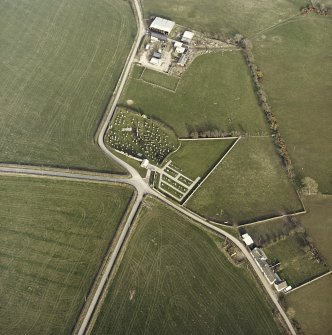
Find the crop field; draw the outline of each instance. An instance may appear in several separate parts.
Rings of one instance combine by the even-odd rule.
[[[332,309],[331,299],[332,293],[332,275],[328,275],[287,295],[286,300],[288,307],[288,314],[290,315],[299,322],[305,334],[310,335],[330,335],[332,332],[332,325],[331,321]]]
[[[217,53],[200,56],[195,59],[184,74],[177,88],[176,93],[151,85],[135,78],[136,73],[129,81],[121,99],[121,104],[131,102],[130,106],[146,115],[159,120],[173,128],[178,137],[188,137],[192,132],[203,133],[210,132],[217,133],[214,137],[237,133],[243,134],[248,133],[254,135],[267,133],[267,126],[264,119],[263,113],[258,105],[246,64],[240,51]]]
[[[257,64],[261,67],[264,74],[264,87],[269,97],[270,102],[279,124],[280,131],[286,142],[292,161],[297,173],[301,178],[308,176],[316,180],[322,193],[332,193],[332,181],[331,177],[332,165],[331,155],[328,153],[331,147],[332,119],[331,111],[332,107],[332,78],[331,74],[332,70],[331,54],[332,44],[332,19],[328,17],[323,17],[316,15],[310,15],[293,21],[259,35],[253,42],[254,46],[253,50]]]
[[[138,113],[121,108],[118,108],[114,116],[113,117],[106,135],[106,142],[113,148],[121,151],[137,158],[148,159],[155,163],[160,164],[168,154],[176,149],[179,145],[178,140],[173,131],[169,128],[165,127],[162,123],[150,119]]]
[[[330,238],[332,231],[332,196],[317,195],[315,196],[305,197],[305,205],[307,210],[307,214],[305,216],[301,216],[301,220],[305,227],[308,233],[321,254],[329,264],[332,267],[332,244]]]
[[[179,24],[193,28],[200,31],[211,33],[218,36],[232,36],[239,32],[244,35],[247,36],[262,29],[266,28],[299,13],[299,8],[306,5],[308,1],[302,0],[296,0],[292,1],[282,0],[277,1],[265,0],[240,0],[236,1],[220,0],[184,0],[180,1],[176,0],[161,1],[151,0],[143,0],[143,6],[146,17],[159,15],[174,20]]]
[[[0,197],[1,201],[0,222],[1,243],[0,248],[0,285],[1,289],[0,334],[69,334],[76,321],[87,294],[110,243],[133,195],[132,189],[128,187],[35,178],[15,177],[0,177]]]
[[[186,206],[197,213],[207,218],[218,222],[239,223],[244,223],[262,218],[274,216],[289,212],[295,212],[301,210],[302,206],[294,189],[288,179],[273,145],[269,137],[251,137],[241,139],[234,148],[217,168],[213,172],[200,187],[189,200]]]
[[[236,266],[231,263],[222,251],[223,240],[207,232],[173,210],[150,198],[146,198],[140,212],[122,260],[110,286],[105,300],[91,334],[194,334],[280,334],[281,332],[274,320],[269,306],[256,282],[245,266]]]
[[[135,20],[128,2],[119,0],[109,1],[72,0],[68,1],[35,0],[29,1],[10,0],[0,2],[0,10],[2,18],[0,22],[0,70],[1,74],[0,89],[1,120],[0,139],[0,162],[52,165],[125,173],[119,166],[104,156],[93,140],[97,128],[119,76],[133,41],[136,31]]]
[[[199,177],[203,177],[222,157],[229,148],[234,143],[234,139],[220,139],[212,140],[190,140],[188,141],[184,140],[180,141],[180,148],[175,152],[168,156],[166,161],[171,160],[173,165],[177,166],[180,171],[192,179]]]
[[[312,254],[305,238],[302,234],[294,234],[264,247],[264,250],[269,259],[277,261],[281,263],[278,272],[282,278],[286,280],[289,285],[295,287],[312,279],[328,271],[328,268],[322,263],[318,263]]]

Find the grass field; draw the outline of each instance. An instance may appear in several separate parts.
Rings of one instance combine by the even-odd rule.
[[[332,196],[317,195],[317,196],[305,197],[305,205],[307,210],[307,214],[301,217],[301,221],[304,225],[308,233],[313,240],[315,244],[319,251],[329,264],[332,267],[332,246],[331,242],[330,237],[332,233]]]
[[[178,77],[172,76],[165,74],[149,69],[145,69],[141,79],[145,81],[153,84],[158,85],[170,90],[175,90],[179,82],[180,78]]]
[[[300,323],[302,328],[306,335],[330,335],[332,332],[332,325],[331,321],[332,309],[331,299],[332,293],[332,275],[329,275],[316,281],[311,284],[304,287],[287,295],[286,299],[288,307],[288,313],[294,317]]]
[[[1,201],[0,222],[1,243],[0,248],[0,287],[1,293],[0,334],[69,334],[74,325],[99,266],[133,194],[133,190],[127,187],[34,178],[12,177],[0,177],[0,197]]]
[[[230,223],[243,223],[265,217],[281,214],[287,212],[300,211],[302,207],[295,191],[289,181],[276,153],[270,138],[266,137],[252,138],[242,138],[219,166],[213,172],[190,199],[187,204],[190,209],[210,219],[220,222],[227,221]]]
[[[253,40],[256,62],[261,68],[264,74],[264,86],[268,95],[274,113],[278,121],[281,133],[285,140],[295,168],[300,177],[308,176],[316,180],[319,184],[320,192],[332,194],[332,181],[331,177],[332,161],[330,153],[332,128],[332,116],[331,112],[332,104],[332,64],[331,60],[332,38],[332,17],[321,17],[317,15],[309,15],[288,23],[259,35]]]
[[[270,260],[276,260],[280,262],[280,268],[278,272],[281,276],[290,286],[294,287],[306,282],[328,271],[328,268],[323,263],[319,263],[314,259],[309,247],[308,246],[304,236],[301,234],[293,234],[270,245],[264,246],[264,251]]]
[[[246,36],[277,23],[287,18],[292,15],[299,13],[299,8],[307,4],[307,0],[296,0],[292,1],[282,0],[277,1],[265,0],[240,0],[236,1],[220,0],[217,1],[213,0],[171,0],[167,1],[155,0],[143,0],[143,6],[146,18],[154,15],[163,16],[174,20],[179,24],[185,25],[200,31],[208,32],[216,34],[220,36],[232,36],[238,32]]]
[[[204,231],[173,210],[149,198],[145,200],[120,266],[110,286],[109,291],[93,330],[92,334],[168,334],[280,334],[269,307],[255,281],[246,268],[233,265],[221,250],[222,240]]]
[[[166,161],[171,160],[174,165],[180,168],[180,172],[194,180],[197,177],[202,177],[220,160],[225,153],[234,142],[234,139],[217,139],[215,140],[210,140],[180,141],[180,147],[181,148],[167,157]]]
[[[162,121],[174,129],[178,137],[187,137],[193,129],[202,130],[218,129],[224,133],[232,132],[258,134],[267,132],[267,128],[263,114],[257,103],[248,71],[241,52],[232,52],[218,53],[201,56],[195,59],[183,76],[175,93],[156,87],[137,79],[131,79],[127,85],[121,100],[122,105],[129,100],[133,100],[133,107],[146,115]]]
[[[22,1],[1,1],[0,10],[2,18],[0,22],[0,70],[1,74],[0,91],[1,118],[0,141],[0,162],[6,162],[49,165],[123,172],[119,166],[104,156],[92,139],[114,88],[132,44],[136,31],[134,16],[127,1],[116,0],[112,1],[100,0],[95,1],[83,0],[58,1],[44,0]]]

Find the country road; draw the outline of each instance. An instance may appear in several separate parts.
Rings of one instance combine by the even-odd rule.
[[[154,196],[188,217],[232,241],[243,253],[248,260],[267,292],[273,302],[283,318],[292,335],[297,335],[290,321],[278,301],[276,294],[268,283],[255,262],[246,248],[239,240],[222,229],[215,226],[209,223],[203,218],[174,203],[151,188],[134,168],[110,152],[104,144],[104,136],[110,121],[113,115],[126,82],[142,39],[146,32],[144,24],[142,11],[138,0],[132,0],[133,5],[138,28],[137,34],[116,88],[105,113],[105,116],[97,133],[98,144],[104,153],[128,171],[131,177],[127,178],[117,178],[103,174],[94,174],[90,172],[73,172],[63,169],[44,169],[41,167],[26,167],[10,165],[0,165],[0,174],[7,175],[21,175],[30,176],[95,182],[112,183],[122,183],[130,185],[136,189],[137,193],[135,202],[129,213],[119,239],[111,256],[107,261],[101,275],[95,279],[95,283],[92,298],[87,300],[87,305],[81,310],[86,312],[80,317],[81,323],[76,325],[77,332],[73,333],[81,335],[86,334],[90,321],[99,302],[110,274],[113,268],[119,253],[127,236],[130,231],[130,227],[144,197],[147,194]]]

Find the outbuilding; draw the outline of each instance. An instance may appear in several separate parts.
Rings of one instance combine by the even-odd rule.
[[[182,37],[181,42],[188,43],[188,44],[192,41],[194,34],[194,33],[189,31],[185,31]]]
[[[175,22],[163,18],[157,17],[153,20],[153,21],[150,26],[150,30],[164,35],[169,35],[175,25]]]
[[[251,237],[248,233],[246,233],[241,236],[241,237],[245,244],[249,247],[253,245],[254,243],[253,239]]]

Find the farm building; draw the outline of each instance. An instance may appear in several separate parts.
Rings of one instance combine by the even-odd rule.
[[[187,54],[183,53],[179,59],[177,63],[177,65],[184,66],[185,66],[186,62],[187,62],[188,58]]]
[[[285,281],[278,281],[276,280],[274,284],[275,289],[279,292],[286,289],[288,286],[287,282]]]
[[[151,39],[152,43],[154,41],[167,41],[167,35],[159,34],[161,33],[151,32]]]
[[[165,19],[158,17],[156,17],[150,26],[150,31],[165,35],[169,35],[170,31],[171,32],[175,25],[175,22]]]
[[[246,233],[241,236],[241,237],[245,244],[249,247],[253,245],[254,243],[254,242],[250,235]]]
[[[157,52],[154,52],[152,57],[150,61],[151,64],[155,65],[159,65],[161,60],[161,53]]]
[[[144,159],[141,164],[141,168],[142,167],[147,169],[149,165],[149,160],[148,159]]]
[[[194,34],[194,33],[189,31],[185,31],[182,37],[181,42],[188,43],[188,44],[192,41]]]

